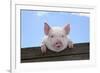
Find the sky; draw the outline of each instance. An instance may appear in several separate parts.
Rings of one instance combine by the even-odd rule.
[[[30,47],[35,47],[40,46],[43,38],[45,34],[44,33],[44,22],[47,22],[51,27],[56,26],[62,27],[66,24],[70,24],[71,25],[71,29],[69,35],[70,39],[75,43],[80,43],[89,42],[89,18],[90,20],[89,14],[83,13],[65,12],[60,12],[56,11],[58,12],[50,11],[43,11],[27,10],[21,10],[21,26],[20,24],[21,28],[21,48]]]

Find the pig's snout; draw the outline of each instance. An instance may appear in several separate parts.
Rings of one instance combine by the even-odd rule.
[[[63,44],[62,43],[61,41],[58,41],[54,44],[59,45]]]
[[[57,48],[61,48],[63,45],[61,41],[57,41],[56,43],[55,41],[54,47]]]

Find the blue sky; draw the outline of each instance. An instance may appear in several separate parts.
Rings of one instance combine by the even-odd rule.
[[[48,22],[49,25],[52,26],[59,26],[63,27],[66,24],[70,24],[71,26],[71,30],[69,35],[71,39],[74,43],[78,43],[89,42],[89,21],[90,17],[89,19],[89,14],[81,13],[76,13],[60,12],[55,12],[51,11],[53,12],[47,11],[42,11],[26,10],[21,10],[21,48],[29,47],[33,47],[40,46],[42,40],[44,35],[44,23],[45,21]]]

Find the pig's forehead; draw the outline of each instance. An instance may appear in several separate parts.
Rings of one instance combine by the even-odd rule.
[[[63,28],[59,27],[54,27],[50,30],[50,34],[65,34],[65,30],[64,32]]]
[[[55,31],[62,31],[64,29],[61,27],[53,27],[52,30]]]

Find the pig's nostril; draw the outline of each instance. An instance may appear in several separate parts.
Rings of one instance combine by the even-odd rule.
[[[63,44],[61,42],[57,42],[54,44],[58,45]]]
[[[60,44],[58,42],[55,44]]]

